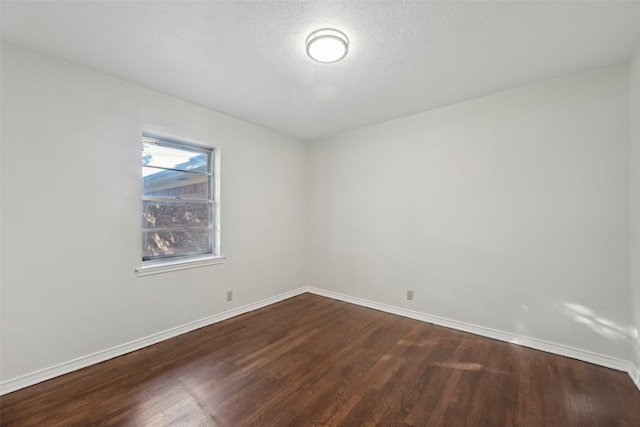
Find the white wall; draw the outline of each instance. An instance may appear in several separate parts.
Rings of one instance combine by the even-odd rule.
[[[313,286],[360,298],[627,360],[630,354],[629,255],[629,82],[627,62],[530,85],[463,103],[355,130],[311,145],[310,158],[311,269]],[[415,301],[404,300],[407,288],[415,291]]]
[[[634,342],[632,359],[637,371],[636,375],[640,375],[640,258],[640,48],[630,60],[631,110],[631,153],[630,157],[631,177],[631,274],[631,295],[632,309],[634,313]],[[640,387],[640,376],[636,382]]]
[[[2,43],[2,234],[1,377],[3,381],[250,303],[297,288],[305,284],[307,236],[307,146],[280,134],[69,63]],[[216,145],[222,150],[222,252],[227,258],[225,264],[139,278],[133,270],[141,264],[140,135],[143,128]],[[234,290],[234,302],[225,302],[225,291]]]
[[[96,72],[4,43],[2,62],[1,184],[2,188],[1,247],[1,381],[7,380],[306,285],[627,360],[631,359],[631,324],[640,330],[640,219],[639,56],[631,64],[631,99],[628,63],[587,71],[365,128],[307,145],[277,133]],[[213,144],[222,150],[222,253],[228,257],[225,264],[140,278],[134,272],[140,257],[140,133],[143,128]],[[406,288],[415,290],[414,302],[404,300]],[[227,304],[225,291],[233,289],[235,300]],[[640,345],[634,360],[640,366]],[[629,140],[634,151],[629,163]]]

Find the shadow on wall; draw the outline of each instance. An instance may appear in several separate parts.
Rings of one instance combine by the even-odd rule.
[[[579,304],[565,302],[559,305],[563,314],[576,322],[584,325],[601,336],[611,341],[617,342],[622,341],[633,342],[638,340],[638,330],[630,325],[625,327],[620,325],[613,321],[599,316],[591,309]]]

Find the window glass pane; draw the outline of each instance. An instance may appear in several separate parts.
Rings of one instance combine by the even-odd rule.
[[[151,201],[143,201],[143,229],[168,228],[178,228],[209,227],[210,221],[211,206],[209,203],[183,202],[176,203]]]
[[[204,152],[182,148],[168,146],[143,143],[142,166],[152,166],[156,168],[176,169],[185,171],[209,173],[209,154]]]
[[[206,199],[210,197],[209,192],[209,176],[196,173],[157,169],[153,168],[143,167],[143,195],[151,197],[195,198],[201,198]]]
[[[166,258],[195,256],[215,253],[214,225],[215,221],[214,200],[213,149],[198,146],[172,139],[165,139],[142,134],[142,175],[143,181],[142,196],[143,208],[142,213],[143,261]]]
[[[147,231],[143,232],[143,260],[160,257],[210,253],[212,249],[210,246],[210,237],[211,231],[207,229],[195,229],[197,230],[163,231]]]

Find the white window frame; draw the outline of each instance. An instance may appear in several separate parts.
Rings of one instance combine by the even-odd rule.
[[[220,151],[218,147],[180,138],[143,131],[140,143],[147,139],[172,147],[179,147],[210,152],[210,174],[211,205],[212,231],[211,240],[212,252],[204,254],[190,254],[172,257],[144,260],[143,237],[144,230],[140,226],[140,255],[141,265],[135,269],[139,277],[155,274],[181,270],[217,264],[223,263],[225,258],[221,254],[220,245]],[[142,202],[146,199],[143,192],[143,183],[141,174],[141,196],[140,212],[144,211]]]

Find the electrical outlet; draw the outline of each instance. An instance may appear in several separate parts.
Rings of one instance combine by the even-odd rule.
[[[227,291],[226,295],[226,299],[227,301],[231,301],[233,298],[233,291]]]
[[[413,290],[407,290],[406,297],[406,299],[412,301],[413,299]]]

